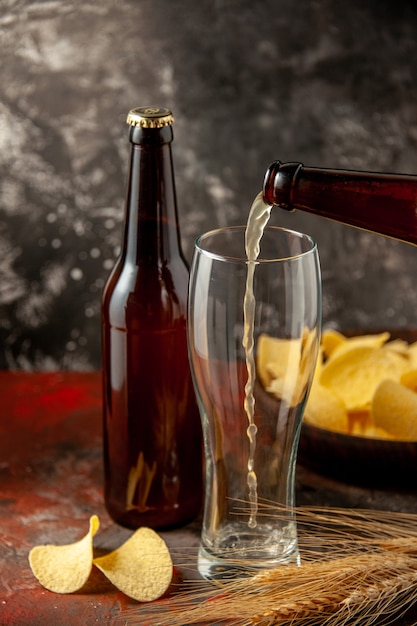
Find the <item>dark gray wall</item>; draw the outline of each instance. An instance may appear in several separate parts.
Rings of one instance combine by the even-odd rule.
[[[190,258],[194,236],[218,225],[243,223],[269,163],[274,160],[299,160],[308,165],[417,173],[417,3],[413,0],[297,0],[148,0],[54,1],[2,0],[0,10],[0,368],[47,369],[92,369],[100,366],[100,295],[120,242],[128,151],[126,113],[131,107],[146,104],[172,107],[176,118],[174,151],[178,196],[184,249]],[[299,213],[288,215],[276,209],[272,221],[308,231],[319,241],[324,283],[324,322],[339,327],[417,326],[417,250],[409,246]]]

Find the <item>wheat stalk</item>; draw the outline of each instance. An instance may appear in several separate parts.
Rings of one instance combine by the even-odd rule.
[[[363,614],[365,609],[374,606],[381,606],[400,592],[417,589],[417,563],[405,555],[391,555],[381,552],[332,560],[326,563],[308,563],[302,575],[297,577],[297,588],[293,590],[293,602],[286,604],[281,602],[285,594],[278,592],[277,581],[283,575],[280,570],[278,579],[274,570],[263,575],[263,581],[260,587],[260,594],[265,595],[265,589],[269,589],[262,601],[264,607],[271,603],[270,607],[263,610],[262,614],[254,615],[244,624],[261,626],[311,623],[340,625],[357,614]],[[317,584],[319,580],[321,587],[327,591],[319,591]]]
[[[287,565],[263,570],[254,576],[212,584],[202,581],[190,581],[187,588],[163,601],[124,612],[121,617],[126,625],[169,626],[226,623],[230,626],[341,626],[345,624],[367,626],[375,623],[388,624],[403,610],[411,605],[417,597],[417,516],[408,514],[368,511],[351,511],[340,509],[297,509],[297,518],[300,524],[299,541],[303,557],[301,566]]]

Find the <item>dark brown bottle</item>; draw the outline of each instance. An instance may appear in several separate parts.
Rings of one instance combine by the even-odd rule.
[[[188,361],[186,337],[186,306],[188,283],[188,268],[181,249],[171,148],[173,116],[168,109],[142,107],[130,111],[127,121],[130,126],[131,155],[126,206],[126,219],[122,251],[104,290],[102,305],[102,340],[103,362],[105,501],[108,512],[115,521],[130,528],[140,527],[167,528],[183,525],[199,514],[202,501],[202,439],[201,424],[194,394]]]
[[[276,161],[270,165],[265,176],[263,190],[263,198],[267,204],[276,205],[288,210],[299,209],[370,231],[417,245],[417,176],[330,169],[308,168],[299,163],[283,163]]]

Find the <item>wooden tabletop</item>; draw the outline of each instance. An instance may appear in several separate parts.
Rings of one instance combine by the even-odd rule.
[[[60,626],[74,624],[87,626],[108,621],[136,603],[117,591],[98,570],[94,569],[87,586],[82,593],[65,595],[51,593],[40,586],[29,568],[28,553],[33,546],[47,543],[66,544],[80,539],[88,530],[89,517],[93,514],[99,515],[101,525],[94,542],[96,554],[118,548],[131,533],[113,523],[104,509],[102,489],[101,382],[100,373],[12,373],[0,372],[0,624],[18,626]],[[199,530],[196,524],[184,530],[174,533],[162,533],[168,544],[183,542],[197,547],[199,538]]]
[[[99,515],[101,526],[93,542],[97,554],[117,548],[132,533],[113,523],[104,509],[102,489],[101,373],[22,373],[0,372],[0,625],[37,626],[90,625],[100,623],[108,623],[128,609],[139,605],[116,590],[98,570],[94,570],[86,587],[79,593],[64,595],[51,593],[40,586],[29,568],[28,553],[33,546],[46,543],[66,544],[78,540],[88,531],[88,519],[93,513]],[[414,493],[344,484],[322,476],[300,466],[297,473],[297,499],[300,504],[392,509],[417,512],[417,500]],[[171,548],[183,547],[188,553],[192,570],[199,539],[200,522],[196,521],[185,529],[161,533]]]

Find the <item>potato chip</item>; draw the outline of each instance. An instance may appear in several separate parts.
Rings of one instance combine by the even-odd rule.
[[[320,348],[317,330],[315,327],[310,331],[306,326],[303,331],[302,340],[300,359],[300,370],[301,376],[306,384],[310,379],[313,368],[318,366],[318,357],[320,354]]]
[[[259,337],[257,347],[257,372],[262,384],[264,385],[268,392],[283,400],[290,406],[294,406],[302,401],[307,391],[319,347],[316,328],[309,330],[306,326],[300,338],[289,339],[275,338],[264,334]]]
[[[324,361],[324,356],[323,347],[319,346],[314,375],[313,378],[313,385],[315,384],[319,384],[320,377],[322,372]]]
[[[29,554],[29,562],[33,573],[43,587],[53,592],[65,594],[75,592],[82,588],[89,578],[92,569],[93,557],[93,538],[100,525],[98,517],[94,514],[90,519],[89,531],[82,539],[74,543],[65,545],[42,545],[34,547]]]
[[[121,546],[107,555],[94,559],[94,563],[117,588],[130,597],[141,602],[148,602],[159,598],[165,593],[171,583],[173,572],[173,563],[167,546],[161,537],[151,529],[146,527],[141,527]]]
[[[407,366],[406,360],[394,351],[388,351],[366,345],[357,345],[349,350],[345,350],[337,356],[332,357],[324,366],[320,378],[320,383],[334,390],[343,400],[348,411],[355,411],[369,408],[375,390],[381,381],[388,378],[398,381]]]
[[[284,339],[272,337],[264,333],[259,336],[257,344],[257,374],[264,387],[267,388],[273,379],[282,376],[290,367],[294,370],[298,369],[299,365],[301,349],[301,339]]]
[[[390,337],[390,332],[384,332],[379,334],[362,335],[345,338],[345,340],[335,347],[330,356],[329,361],[337,358],[353,349],[365,347],[370,348],[379,348],[385,344]]]
[[[410,344],[408,348],[408,356],[410,364],[410,368],[417,369],[417,342],[413,342],[415,343]]]
[[[332,329],[327,329],[322,331],[321,343],[324,354],[326,358],[330,357],[330,356],[338,346],[344,343],[347,339],[344,335],[336,330]]]
[[[408,359],[409,357],[409,344],[405,340],[399,339],[395,339],[384,344],[384,349],[388,350],[392,350],[396,352],[404,357]]]
[[[381,382],[375,392],[372,402],[372,416],[374,425],[387,431],[397,439],[405,441],[417,441],[417,394],[403,386],[398,382],[388,379]]]
[[[335,392],[319,384],[313,384],[304,413],[304,421],[314,426],[345,434],[347,434],[349,426],[347,413],[343,402]]]
[[[360,433],[351,433],[353,434],[357,434],[362,437],[376,439],[390,439],[390,440],[394,439],[393,435],[389,433],[384,429],[373,425],[369,425],[362,429]]]
[[[402,375],[400,381],[401,384],[406,387],[414,391],[417,391],[417,369],[407,369]]]
[[[355,436],[370,437],[380,439],[393,439],[394,435],[388,427],[374,422],[373,409],[373,395],[383,381],[390,380],[417,396],[417,342],[410,345],[402,339],[389,340],[390,336],[388,332],[371,335],[363,335],[348,337],[337,331],[331,329],[323,331],[317,367],[305,414],[306,421],[334,431],[334,424],[331,420],[336,419],[336,428],[342,433],[341,414],[334,403],[334,397],[326,397],[323,392],[315,392],[317,385],[321,385],[340,397],[345,406],[348,423],[346,432]],[[409,404],[405,401],[404,394],[400,393],[398,403],[394,408],[394,414],[399,410],[409,411],[409,421],[417,421],[417,411],[413,406],[413,396],[408,396]],[[397,421],[396,438],[414,438],[414,436],[400,424],[401,420]],[[377,407],[384,415],[384,408],[378,405],[377,396]],[[333,409],[338,416],[333,418],[331,414]],[[389,426],[391,417],[385,415]]]

